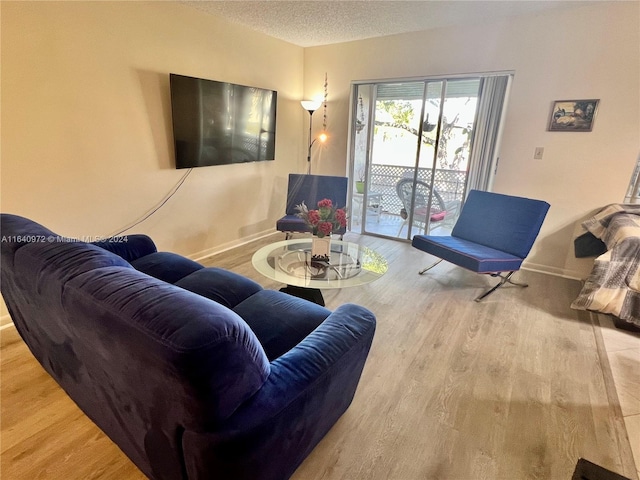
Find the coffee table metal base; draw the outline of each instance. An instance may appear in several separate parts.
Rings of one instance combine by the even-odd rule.
[[[325,306],[324,298],[320,290],[315,288],[310,288],[288,285],[288,286],[281,288],[280,291],[303,299],[311,301],[321,306]]]

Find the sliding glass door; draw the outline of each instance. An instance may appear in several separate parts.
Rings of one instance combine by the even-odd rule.
[[[448,234],[456,220],[468,186],[469,172],[476,171],[471,168],[473,143],[479,121],[481,95],[484,79],[480,77],[372,83],[354,85],[352,112],[351,159],[353,186],[351,209],[352,230],[408,240],[416,234]],[[495,145],[499,130],[498,122],[489,124],[494,131],[489,141]],[[486,156],[483,151],[476,151],[478,159]],[[506,88],[501,93],[503,99]]]

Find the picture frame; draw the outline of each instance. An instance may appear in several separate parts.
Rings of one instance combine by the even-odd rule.
[[[591,132],[596,115],[599,102],[599,99],[582,99],[580,100],[557,100],[553,102],[547,131],[572,132]]]

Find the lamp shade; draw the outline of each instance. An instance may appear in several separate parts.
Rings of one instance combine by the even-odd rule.
[[[322,102],[318,101],[310,100],[302,100],[301,103],[302,107],[306,110],[310,112],[312,112],[316,110],[321,106]]]

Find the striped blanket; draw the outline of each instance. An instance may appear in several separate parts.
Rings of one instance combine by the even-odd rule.
[[[583,227],[605,243],[607,251],[595,259],[594,266],[579,295],[570,306],[575,309],[595,311],[613,315],[640,328],[640,205],[622,204],[613,204],[604,208],[593,217],[583,223]]]

